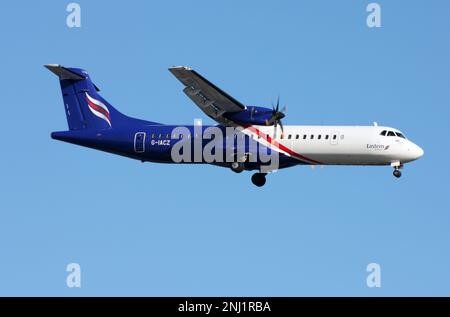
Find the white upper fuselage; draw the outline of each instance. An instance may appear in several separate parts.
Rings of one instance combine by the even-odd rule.
[[[423,150],[418,146],[404,137],[398,129],[380,126],[284,126],[284,134],[279,126],[275,135],[274,126],[254,126],[257,130],[274,138],[275,144],[278,143],[282,145],[280,151],[280,145],[276,149],[282,153],[289,154],[282,150],[284,148],[290,149],[294,152],[324,165],[387,165],[399,163],[403,164],[417,159],[423,155]],[[263,144],[268,145],[267,139],[263,136],[258,138],[257,133],[248,131],[246,134],[254,135],[252,137]],[[380,135],[384,130],[386,135]],[[271,147],[275,148],[272,143]]]

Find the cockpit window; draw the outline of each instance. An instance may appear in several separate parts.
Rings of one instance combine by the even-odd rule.
[[[403,133],[391,131],[385,130],[383,130],[380,134],[380,135],[385,136],[394,136],[395,138],[395,136],[405,139],[407,138],[402,134]]]

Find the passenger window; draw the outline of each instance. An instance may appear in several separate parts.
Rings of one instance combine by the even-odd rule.
[[[337,134],[333,135],[333,140],[336,140],[337,139],[337,135],[335,135]]]
[[[318,135],[318,139],[320,140],[321,139],[321,135]]]
[[[386,136],[387,131],[385,130],[383,130],[380,134],[380,135],[385,136]]]
[[[303,134],[303,136],[304,141],[307,137],[306,133],[304,136]]]
[[[288,136],[288,139],[291,139],[292,137],[292,135],[290,133]]]
[[[162,138],[162,134],[159,134],[159,138]]]
[[[311,135],[310,138],[311,140],[314,139],[314,135]]]
[[[151,138],[155,138],[155,134],[153,132],[151,135]]]
[[[329,135],[326,135],[325,138],[327,141],[329,139]]]
[[[387,135],[388,136],[395,136],[395,133],[393,131],[389,131]]]
[[[299,135],[297,133],[296,138],[297,139],[299,139]]]
[[[166,134],[166,138],[169,139],[170,138],[170,134]]]

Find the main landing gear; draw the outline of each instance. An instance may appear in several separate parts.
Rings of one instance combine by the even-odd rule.
[[[241,173],[243,170],[244,172],[245,166],[243,162],[233,162],[231,165],[231,170],[235,172],[236,173]]]
[[[246,166],[245,167],[245,162],[247,162],[249,158],[249,154],[246,154],[242,157],[237,157],[237,155],[233,158],[236,159],[232,163],[230,167],[232,171],[233,171],[236,173],[240,173],[245,170]]]
[[[253,184],[257,186],[258,187],[263,187],[266,182],[266,173],[255,173],[252,177],[251,179]]]
[[[393,172],[393,174],[396,178],[400,178],[402,174],[400,170],[399,169],[395,169]]]

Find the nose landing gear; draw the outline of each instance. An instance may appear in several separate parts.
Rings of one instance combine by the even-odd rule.
[[[258,187],[263,187],[266,182],[266,173],[255,173],[252,177],[251,179],[253,184],[257,186]]]
[[[400,178],[402,174],[400,170],[399,169],[395,169],[393,172],[393,174],[396,178]]]
[[[395,162],[391,163],[391,165],[394,169],[393,174],[396,178],[400,178],[402,174],[400,170],[402,167],[403,169],[403,164],[402,164],[399,162]]]

